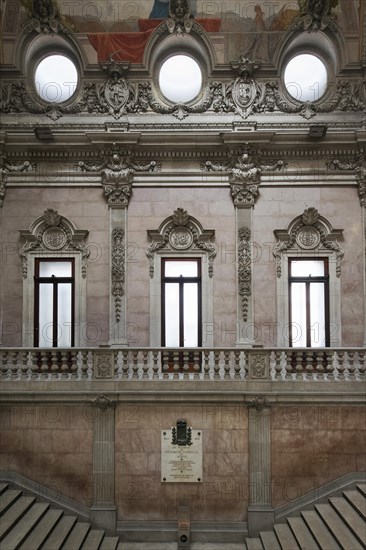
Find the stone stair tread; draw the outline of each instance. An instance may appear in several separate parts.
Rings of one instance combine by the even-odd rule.
[[[21,497],[5,512],[1,519],[0,526],[0,542],[9,531],[19,520],[23,515],[31,506],[35,502],[35,497]]]
[[[42,518],[37,525],[27,537],[20,548],[20,550],[38,550],[46,540],[49,535],[54,528],[57,523],[63,515],[63,511],[56,509],[49,509],[46,513]]]
[[[0,495],[0,516],[21,496],[22,492],[22,491],[14,489],[8,489]]]
[[[329,499],[329,501],[337,512],[341,516],[343,520],[349,527],[360,543],[366,547],[366,522],[343,497],[334,497]]]
[[[65,543],[65,549],[70,550],[81,550],[82,546],[91,527],[89,523],[80,522],[76,523],[69,535]]]
[[[364,550],[360,544],[356,538],[352,533],[346,524],[342,521],[340,517],[330,504],[316,504],[315,507],[320,516],[324,522],[328,527],[340,545],[344,548],[355,550]]]
[[[359,491],[355,490],[351,490],[347,491],[344,491],[343,494],[346,499],[361,516],[365,521],[366,519],[366,499]]]
[[[273,526],[282,550],[301,550],[290,528],[287,524],[278,524]]]
[[[249,538],[247,539],[246,540],[247,550],[263,550],[263,546],[260,539],[258,538]]]
[[[311,532],[308,528],[303,518],[299,517],[289,517],[287,520],[297,542],[301,548],[306,548],[306,550],[319,550],[319,547],[314,538]]]
[[[7,490],[8,486],[8,483],[4,482],[0,482],[0,495]]]
[[[315,511],[311,510],[312,511],[304,511],[300,513],[312,534],[322,550],[340,550],[340,547],[330,532],[328,528],[322,521],[319,515]]]
[[[59,550],[68,536],[71,530],[75,524],[77,520],[77,516],[63,516],[57,524],[48,538],[44,544],[41,550]]]
[[[272,531],[266,531],[264,532],[260,532],[260,537],[264,550],[281,550],[278,540],[274,532]]]
[[[359,491],[360,492],[366,497],[366,484],[360,483],[361,484],[357,484],[356,487]]]
[[[105,536],[103,539],[102,543],[99,550],[116,550],[119,542],[119,538],[117,537]]]
[[[10,533],[1,541],[1,550],[13,550],[19,546],[38,523],[47,511],[49,507],[49,503],[34,503],[28,511],[23,516],[17,524],[16,529],[12,529]]]
[[[100,546],[102,540],[104,536],[104,532],[103,530],[91,529],[88,533],[86,538],[83,544],[82,548],[86,550],[98,550]]]

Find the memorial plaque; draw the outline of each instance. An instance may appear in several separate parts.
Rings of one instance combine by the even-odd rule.
[[[199,430],[193,430],[189,428],[188,444],[178,444],[175,435],[175,428],[162,430],[161,449],[161,482],[192,483],[202,482],[202,432]]]

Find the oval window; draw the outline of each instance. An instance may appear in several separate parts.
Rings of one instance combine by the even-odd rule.
[[[68,58],[62,55],[50,55],[42,60],[38,65],[35,72],[35,84],[37,93],[44,101],[54,103],[60,103],[69,99],[74,93],[78,83],[78,72],[74,63]]]
[[[161,91],[166,98],[172,102],[177,103],[185,103],[194,99],[200,92],[202,85],[202,75],[201,68],[195,60],[186,55],[174,55],[165,61],[160,69],[159,78],[159,86]]]
[[[319,58],[314,55],[308,54],[301,54],[292,58],[287,65],[284,74],[284,80],[287,91],[295,99],[302,102],[313,102],[318,100],[324,95],[327,85],[328,79],[327,74],[327,70],[323,62]]]

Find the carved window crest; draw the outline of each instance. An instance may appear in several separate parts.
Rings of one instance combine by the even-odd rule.
[[[25,239],[25,243],[20,248],[19,253],[23,262],[23,276],[26,280],[28,273],[28,257],[30,252],[36,252],[41,254],[58,252],[73,251],[80,252],[82,260],[81,266],[82,276],[85,279],[87,270],[87,259],[90,252],[86,245],[85,240],[88,234],[88,230],[77,230],[73,223],[53,209],[47,209],[43,215],[34,221],[29,230],[20,230],[21,236]]]
[[[148,230],[148,235],[151,241],[147,254],[150,261],[150,277],[154,278],[154,263],[155,253],[158,251],[178,252],[185,251],[193,252],[201,250],[207,254],[209,266],[208,271],[209,277],[213,277],[213,261],[216,255],[216,247],[210,242],[214,235],[214,230],[204,230],[199,222],[188,214],[183,208],[178,208],[173,215],[167,218],[160,226],[158,230]]]
[[[283,254],[291,252],[299,255],[304,254],[304,251],[314,251],[314,254],[318,254],[324,251],[330,251],[335,255],[336,265],[336,274],[339,278],[341,274],[341,261],[344,253],[337,240],[342,236],[343,230],[337,229],[333,229],[330,223],[318,213],[317,209],[312,207],[305,210],[302,215],[294,219],[286,230],[275,230],[274,232],[277,239],[277,243],[274,249],[273,254],[276,260],[277,277],[281,277],[282,273],[282,258]]]

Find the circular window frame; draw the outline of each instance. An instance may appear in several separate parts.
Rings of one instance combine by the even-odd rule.
[[[151,77],[152,91],[162,105],[171,107],[180,103],[172,101],[165,96],[160,88],[159,81],[160,70],[163,65],[168,59],[177,55],[183,55],[192,58],[198,65],[200,69],[202,81],[200,90],[196,96],[191,100],[180,104],[188,107],[196,104],[203,100],[212,69],[211,52],[208,51],[204,44],[197,39],[194,34],[181,36],[173,35],[169,35],[159,42],[155,43],[149,53],[148,66]]]
[[[32,72],[33,86],[38,100],[42,101],[45,105],[66,105],[74,102],[77,92],[80,87],[80,72],[77,65],[74,60],[71,56],[59,51],[55,53],[48,52],[34,62]],[[44,61],[50,57],[55,57],[53,56],[58,56],[64,58],[71,62],[75,69],[77,76],[77,80],[75,88],[71,95],[67,98],[61,101],[53,101],[45,99],[41,94],[37,87],[36,75],[39,65]]]
[[[31,93],[33,99],[43,106],[49,106],[54,105],[63,107],[70,105],[78,101],[82,90],[83,66],[82,58],[72,44],[68,43],[64,38],[58,35],[51,37],[46,35],[36,37],[36,38],[27,48],[23,61],[27,78],[27,85]],[[77,83],[74,91],[70,97],[62,101],[58,102],[48,101],[42,98],[37,89],[35,77],[37,68],[43,60],[54,55],[63,56],[71,61],[75,67],[77,74]]]
[[[312,50],[311,51],[307,49],[305,50],[301,48],[300,50],[295,50],[290,53],[286,58],[283,64],[281,72],[281,80],[282,86],[285,91],[288,98],[291,98],[291,101],[302,105],[307,103],[316,104],[323,102],[325,98],[329,95],[329,91],[330,85],[332,80],[330,74],[330,66],[331,64],[329,60],[325,59],[323,53],[321,54]],[[326,73],[326,84],[324,90],[318,98],[313,100],[306,99],[302,100],[295,97],[288,91],[287,86],[285,80],[285,73],[290,62],[297,57],[302,55],[308,55],[317,58],[323,65],[325,69]]]
[[[173,54],[168,56],[167,58],[160,62],[160,65],[158,71],[158,80],[157,85],[159,90],[159,94],[163,97],[165,102],[168,102],[173,105],[179,104],[188,105],[194,104],[197,102],[197,98],[202,96],[203,88],[204,77],[201,65],[197,59],[191,55],[181,52],[174,52]],[[181,56],[189,58],[195,62],[200,72],[200,86],[198,92],[191,99],[184,101],[175,101],[167,96],[162,90],[160,81],[160,77],[161,71],[164,65],[171,59],[178,56]]]

